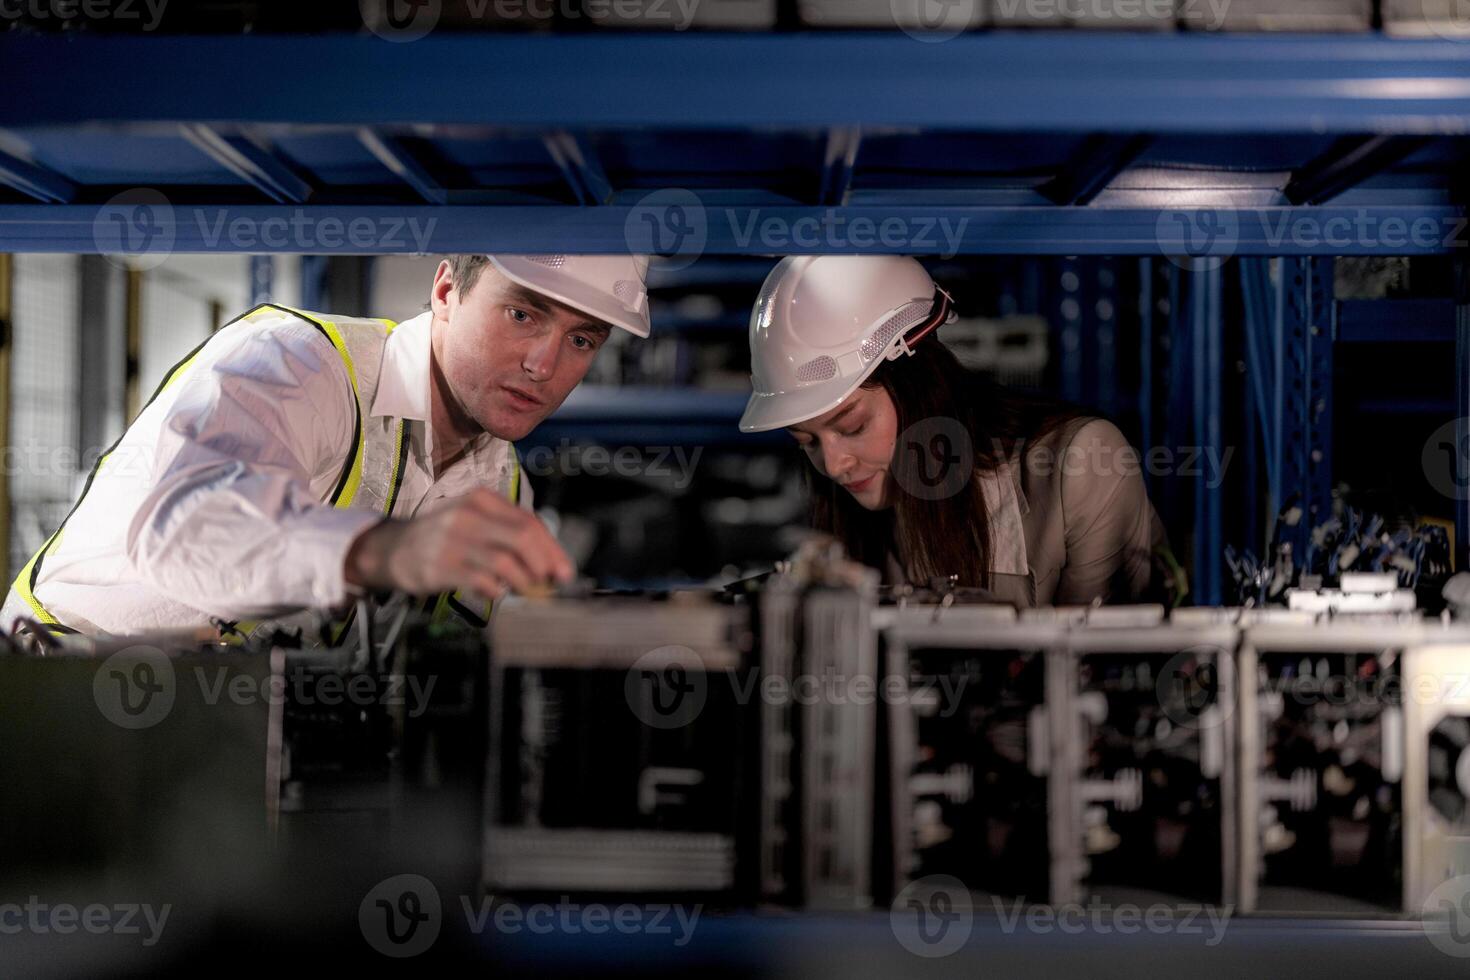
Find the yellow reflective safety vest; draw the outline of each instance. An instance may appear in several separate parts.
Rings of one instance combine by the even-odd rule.
[[[408,450],[408,432],[404,420],[370,415],[386,342],[396,324],[388,320],[342,317],[310,312],[274,304],[261,304],[230,323],[288,317],[308,321],[328,339],[346,367],[356,401],[353,443],[336,484],[324,503],[340,508],[366,508],[390,517],[402,485]],[[53,633],[77,632],[54,617],[34,595],[44,562],[62,540],[68,521],[91,489],[98,474],[121,441],[121,437],[96,462],[76,503],[62,523],[18,573],[11,589],[24,599],[34,618]],[[478,627],[488,621],[493,604],[479,604],[458,592],[429,598],[423,605],[440,623],[455,615]],[[204,341],[168,371],[147,404],[151,403],[185,375],[209,340]],[[274,623],[223,623],[225,633],[238,639]],[[506,494],[518,503],[521,473],[514,448],[510,453],[513,468]],[[351,618],[333,627],[331,641],[338,642],[351,624]]]

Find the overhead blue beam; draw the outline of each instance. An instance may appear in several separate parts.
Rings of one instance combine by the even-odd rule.
[[[207,124],[185,124],[182,128],[183,136],[222,166],[279,203],[302,203],[310,196],[312,188],[275,155],[242,135],[224,133]]]
[[[50,170],[7,153],[0,151],[0,185],[8,186],[38,200],[49,203],[67,203],[74,199],[76,190],[72,182]]]
[[[600,253],[630,251],[630,231],[651,220],[680,234],[662,239],[672,255],[850,253],[940,255],[962,254],[1161,255],[1189,251],[1178,228],[1210,227],[1216,239],[1192,244],[1210,258],[1231,255],[1448,255],[1465,248],[1470,229],[1462,209],[1437,206],[1210,209],[1197,213],[1173,209],[1115,208],[869,206],[829,207],[703,206],[688,192],[665,205],[545,206],[150,205],[151,249],[166,241],[174,251],[364,254],[479,251]],[[0,251],[97,252],[93,223],[121,205],[0,205]]]
[[[583,138],[565,131],[554,131],[544,135],[543,142],[549,154],[560,170],[579,203],[586,205],[604,205],[612,198],[613,189],[590,143]]]
[[[552,35],[434,33],[405,47],[370,35],[116,36],[81,34],[50,36],[10,32],[0,37],[0,61],[12,78],[25,79],[25,97],[0,101],[0,125],[122,121],[212,121],[326,123],[373,125],[422,122],[580,129],[608,127],[828,127],[844,125],[1080,132],[1463,134],[1470,131],[1470,60],[1462,43],[1373,35],[1153,35],[1094,32],[965,34],[917,52],[913,39],[901,33]],[[295,71],[260,71],[263,65],[310,65],[310,85]]]
[[[1084,141],[1082,148],[1065,169],[1038,189],[1043,196],[1057,204],[1073,206],[1089,204],[1149,147],[1153,137],[1138,135],[1093,135]]]
[[[825,146],[821,185],[817,203],[824,205],[845,205],[856,168],[856,161],[861,145],[861,130],[856,127],[837,127],[828,132]]]
[[[1330,150],[1294,174],[1283,190],[1283,195],[1287,202],[1294,205],[1326,203],[1372,176],[1393,166],[1423,147],[1428,141],[1425,137],[1348,136],[1336,141]]]
[[[369,126],[358,129],[358,139],[389,171],[409,185],[426,201],[432,204],[445,204],[449,193],[420,161],[396,138],[373,130]]]

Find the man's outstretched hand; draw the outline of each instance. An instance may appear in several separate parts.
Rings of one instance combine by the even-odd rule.
[[[345,563],[346,582],[371,590],[396,590],[424,596],[466,588],[494,600],[509,591],[526,592],[545,585],[572,582],[575,572],[572,562],[542,522],[534,514],[483,487],[429,514],[406,520],[389,519],[359,534],[349,549]]]

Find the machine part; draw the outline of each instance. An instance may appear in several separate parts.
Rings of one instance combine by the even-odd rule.
[[[834,696],[799,705],[798,739],[801,783],[802,876],[804,901],[811,908],[864,909],[872,904],[872,861],[877,708],[872,700]],[[803,641],[797,662],[798,676],[833,677],[846,681],[876,676],[877,640],[869,622],[874,601],[869,590],[817,589],[806,595],[803,619]]]
[[[1406,651],[1404,659],[1406,734],[1403,789],[1406,835],[1404,887],[1406,911],[1416,914],[1429,912],[1425,904],[1438,885],[1470,872],[1470,644],[1461,636],[1448,643],[1432,642]]]
[[[935,874],[953,875],[974,891],[1041,901],[1049,896],[1053,810],[1049,804],[1056,717],[1047,705],[1049,652],[1061,644],[1064,633],[1059,627],[997,619],[993,607],[955,605],[936,620],[928,608],[914,605],[889,610],[882,631],[885,684],[896,683],[883,705],[887,716],[893,891],[900,892],[909,882]],[[935,692],[941,705],[937,712],[916,696],[923,691]],[[959,786],[966,773],[972,786],[967,794]]]
[[[1091,895],[1118,899],[1145,894],[1182,902],[1233,903],[1236,839],[1234,742],[1236,629],[1227,623],[1188,625],[1174,623],[1136,628],[1094,627],[1090,617],[1087,626],[1069,631],[1065,644],[1073,729],[1058,747],[1056,766],[1069,782],[1060,814],[1070,827],[1056,860],[1061,891],[1055,901],[1082,901]]]
[[[1305,626],[1263,625],[1246,629],[1240,655],[1241,849],[1239,900],[1242,911],[1289,911],[1371,915],[1402,911],[1416,912],[1414,848],[1425,824],[1416,803],[1424,773],[1424,746],[1415,742],[1417,701],[1405,651],[1420,645],[1470,640],[1466,628],[1423,619],[1381,620],[1362,616]]]
[[[737,885],[735,856],[747,822],[741,802],[749,798],[745,753],[755,705],[741,701],[741,675],[751,643],[748,608],[677,592],[669,597],[564,599],[504,604],[491,624],[488,764],[484,800],[482,881],[494,890],[647,891],[733,892]]]

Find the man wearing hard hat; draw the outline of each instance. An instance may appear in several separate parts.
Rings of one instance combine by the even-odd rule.
[[[355,596],[391,590],[430,598],[435,613],[453,612],[478,625],[489,614],[484,600],[573,578],[572,562],[533,513],[513,445],[556,409],[583,378],[613,327],[648,337],[647,258],[637,256],[463,255],[439,264],[427,312],[401,324],[307,312],[268,303],[224,326],[171,370],[120,440],[99,460],[73,510],[15,579],[3,608],[3,628],[27,621],[33,631],[119,634],[213,626],[234,633],[304,608],[342,611]]]

